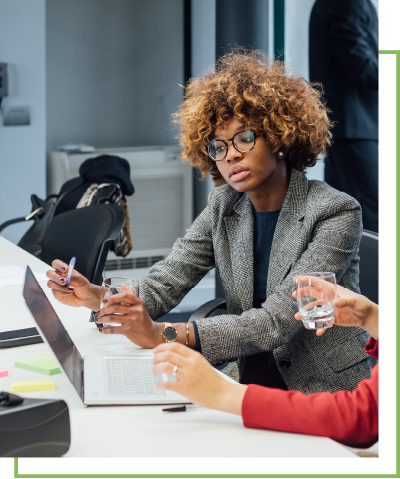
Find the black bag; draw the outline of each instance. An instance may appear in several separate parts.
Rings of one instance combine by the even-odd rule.
[[[28,220],[33,218],[34,223],[22,237],[18,244],[21,248],[33,255],[39,258],[41,251],[41,246],[43,237],[48,225],[53,218],[58,202],[58,195],[50,195],[46,200],[42,200],[37,195],[31,195],[32,207],[32,213],[25,218]]]
[[[31,195],[32,207],[32,212],[24,219],[27,220],[33,219],[34,223],[19,241],[18,246],[33,255],[40,258],[40,256],[42,249],[42,242],[46,229],[53,218],[59,205],[67,194],[80,187],[84,182],[80,177],[71,187],[64,191],[59,195],[50,195],[44,200],[40,199],[36,194]]]

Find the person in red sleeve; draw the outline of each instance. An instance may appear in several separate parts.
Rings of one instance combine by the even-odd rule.
[[[248,427],[274,430],[328,437],[348,446],[363,448],[371,447],[378,439],[378,364],[373,368],[371,378],[361,381],[354,391],[341,390],[335,393],[323,392],[306,395],[298,391],[288,391],[255,385],[232,384],[217,373],[203,356],[187,347],[177,343],[166,343],[156,347],[153,374],[166,373],[170,374],[177,365],[176,382],[159,382],[157,387],[178,392],[196,404],[209,408],[241,415],[244,426]],[[378,360],[378,306],[365,297],[337,285],[337,298],[332,303],[335,308],[335,325],[361,327],[369,333],[371,337],[365,348],[365,352]],[[322,328],[315,333],[320,336],[325,332]],[[300,314],[296,313],[295,318],[300,321]]]

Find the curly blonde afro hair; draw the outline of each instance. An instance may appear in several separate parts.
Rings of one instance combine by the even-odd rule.
[[[288,164],[300,171],[315,165],[319,154],[324,154],[331,141],[330,129],[332,125],[328,117],[328,110],[323,100],[321,86],[309,83],[303,78],[286,74],[282,63],[277,61],[271,62],[262,51],[236,50],[232,53],[225,54],[217,61],[215,73],[207,73],[200,77],[189,81],[181,108],[174,115],[174,119],[181,129],[180,143],[183,149],[182,160],[187,160],[201,171],[203,177],[210,173],[215,184],[220,185],[223,181],[214,161],[210,159],[206,151],[206,144],[213,139],[216,130],[224,129],[234,117],[250,127],[262,131],[265,138],[274,154],[282,149],[286,152],[285,159]]]

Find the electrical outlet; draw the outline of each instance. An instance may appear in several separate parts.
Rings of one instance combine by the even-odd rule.
[[[28,106],[24,107],[14,106],[4,106],[3,111],[3,126],[23,126],[30,125],[30,109]]]

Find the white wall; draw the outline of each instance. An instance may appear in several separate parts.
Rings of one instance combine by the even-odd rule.
[[[10,219],[28,214],[31,208],[30,195],[34,193],[41,197],[45,196],[46,123],[45,100],[45,0],[0,0],[0,61],[8,63],[9,73],[9,96],[4,98],[1,106],[30,106],[31,124],[27,126],[4,126],[0,116],[0,224]],[[16,243],[27,228],[25,224],[12,226],[3,231],[3,236]]]

